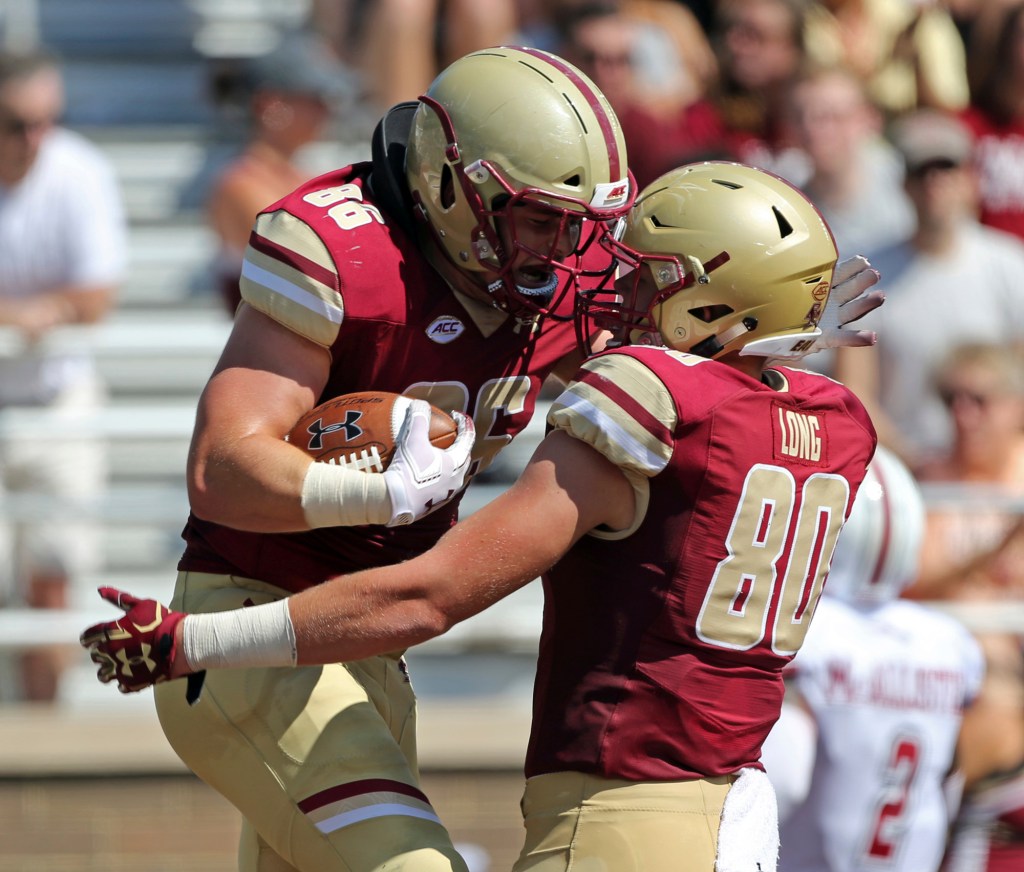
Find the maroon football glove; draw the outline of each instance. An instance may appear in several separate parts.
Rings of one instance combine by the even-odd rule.
[[[122,693],[135,692],[169,679],[177,652],[175,644],[175,629],[186,614],[170,610],[155,600],[140,599],[111,587],[100,587],[99,593],[101,597],[124,610],[126,614],[118,620],[98,623],[86,629],[80,636],[80,644],[89,650],[91,659],[98,665],[97,678],[104,683],[116,681]]]

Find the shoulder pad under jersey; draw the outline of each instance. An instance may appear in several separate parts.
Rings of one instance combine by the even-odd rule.
[[[337,337],[344,315],[344,305],[339,289],[339,278],[332,258],[323,242],[305,221],[283,210],[259,214],[246,252],[240,279],[241,296],[245,302],[300,335],[324,347],[330,347]]]
[[[649,478],[661,472],[669,462],[674,448],[674,433],[678,419],[675,403],[664,383],[637,358],[623,353],[609,352],[587,360],[563,392],[553,403],[548,414],[548,423],[587,443],[625,471]]]

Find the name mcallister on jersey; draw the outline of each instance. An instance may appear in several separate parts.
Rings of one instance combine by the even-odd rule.
[[[866,675],[856,675],[852,660],[833,660],[829,664],[825,696],[830,704],[865,704],[892,708],[953,713],[961,713],[965,690],[963,677],[955,672],[941,669],[909,668],[899,663],[891,662],[879,665]]]

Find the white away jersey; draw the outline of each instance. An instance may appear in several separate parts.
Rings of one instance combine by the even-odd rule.
[[[870,608],[856,608],[826,595],[821,599],[805,643],[792,664],[792,680],[819,725],[815,764],[809,796],[782,824],[780,872],[935,872],[941,860],[949,818],[942,784],[951,767],[964,706],[978,693],[984,670],[983,657],[973,637],[954,619],[915,603],[899,600]]]

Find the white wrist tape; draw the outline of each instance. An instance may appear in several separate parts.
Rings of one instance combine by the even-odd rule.
[[[364,472],[322,462],[310,462],[302,487],[301,504],[307,524],[312,528],[336,526],[354,526],[372,524],[386,524],[392,517],[391,501],[383,475]]]
[[[208,668],[237,668],[294,666],[297,661],[296,638],[287,600],[281,600],[271,603],[216,613],[195,613],[187,615],[183,622],[183,653],[192,672]]]

